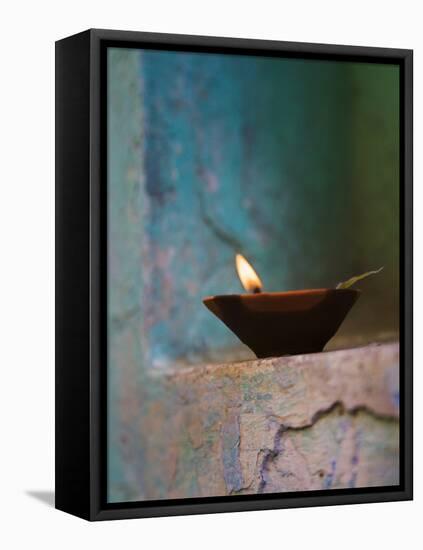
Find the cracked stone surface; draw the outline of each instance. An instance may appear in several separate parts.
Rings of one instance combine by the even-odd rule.
[[[394,485],[399,483],[399,347],[393,343],[310,355],[268,359],[192,368],[172,373],[150,375],[145,393],[139,397],[143,412],[135,428],[127,432],[124,446],[127,477],[126,486],[122,484],[120,496],[131,499],[179,498],[340,488]]]

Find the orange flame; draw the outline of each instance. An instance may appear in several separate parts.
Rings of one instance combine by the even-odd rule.
[[[244,257],[240,254],[236,254],[235,260],[237,272],[243,286],[247,292],[258,293],[262,291],[262,282],[253,268]]]

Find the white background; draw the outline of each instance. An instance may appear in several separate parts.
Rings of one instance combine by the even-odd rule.
[[[422,490],[422,400],[420,396],[423,362],[420,328],[422,314],[422,256],[418,246],[423,228],[420,153],[422,149],[422,20],[417,1],[323,1],[213,1],[164,0],[136,1],[118,0],[18,1],[2,5],[0,84],[0,335],[0,545],[4,548],[149,548],[276,548],[351,549],[421,547],[423,523]],[[415,384],[416,388],[415,501],[411,502],[140,520],[130,520],[91,524],[57,511],[30,493],[52,491],[54,482],[54,48],[54,41],[91,27],[376,46],[402,47],[415,49],[415,265]]]

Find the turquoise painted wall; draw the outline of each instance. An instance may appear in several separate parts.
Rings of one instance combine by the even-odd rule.
[[[384,274],[362,285],[365,292],[339,336],[375,338],[375,334],[397,330],[398,291],[398,69],[393,66],[354,64],[238,56],[110,49],[109,54],[109,222],[110,284],[109,291],[111,328],[135,315],[139,326],[140,353],[151,368],[249,355],[235,337],[202,306],[202,296],[242,291],[234,269],[234,253],[241,252],[254,264],[268,290],[335,286],[337,282],[359,272],[385,265]]]

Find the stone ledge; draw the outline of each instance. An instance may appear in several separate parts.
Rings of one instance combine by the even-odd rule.
[[[140,421],[140,438],[138,442],[138,455],[134,454],[127,465],[129,469],[140,463],[139,449],[141,449],[143,469],[135,499],[179,498],[354,487],[396,485],[399,478],[399,344],[393,343],[323,353],[190,368],[182,371],[149,378],[148,390],[142,397],[144,414]]]
[[[375,344],[357,348],[312,354],[282,357],[189,368],[165,375],[168,383],[179,388],[180,398],[186,405],[194,395],[198,398],[217,390],[221,391],[220,399],[227,397],[228,391],[233,392],[232,401],[236,395],[240,409],[249,412],[256,407],[280,417],[286,425],[299,427],[311,422],[314,415],[320,411],[330,408],[335,402],[342,403],[347,410],[352,410],[357,407],[369,408],[377,415],[398,416],[399,408],[399,347],[397,343],[379,345]]]

